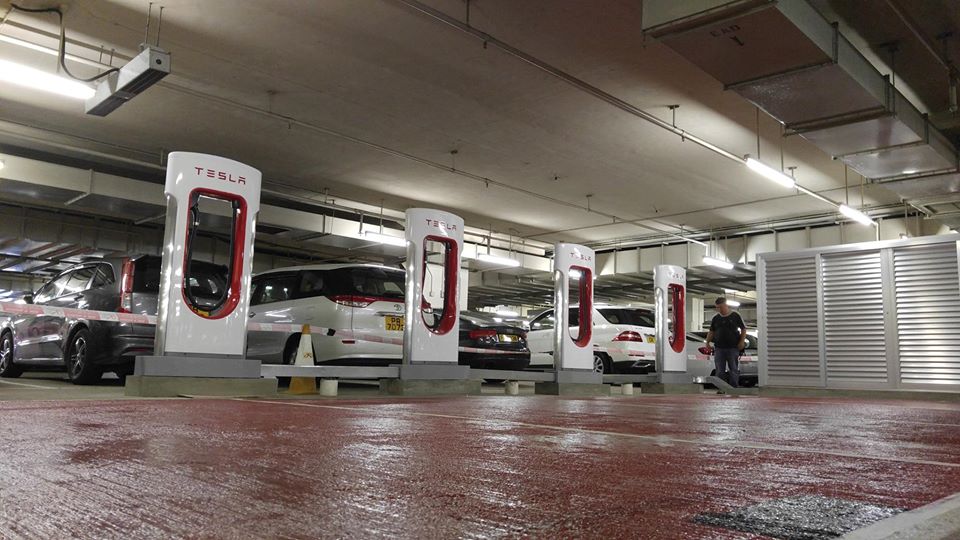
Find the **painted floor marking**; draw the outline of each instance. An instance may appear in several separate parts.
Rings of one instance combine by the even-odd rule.
[[[29,384],[28,383],[16,382],[5,380],[0,380],[0,383],[5,384],[38,389],[51,390],[56,390],[57,387]]]
[[[674,437],[637,434],[538,424],[495,418],[484,418],[403,410],[397,412],[409,415],[506,424],[548,430],[637,439],[659,444],[668,443],[684,444],[698,446],[721,446],[747,449],[812,454],[913,464],[939,466],[951,468],[960,468],[960,463],[956,463],[893,457],[865,455],[858,453],[784,446],[770,444],[740,441],[728,441],[697,439],[686,439]],[[248,402],[318,408],[368,413],[372,412],[383,413],[382,409],[370,407],[358,407],[323,405],[293,401],[277,401],[242,398],[234,399]]]
[[[774,409],[764,409],[762,412],[780,414],[799,417],[821,418],[848,419],[852,421],[862,421],[864,418],[834,415],[828,416],[811,413],[785,411]],[[866,420],[876,420],[899,423],[905,423],[944,427],[951,427],[960,428],[960,424],[932,422],[928,422],[916,420],[880,418],[873,417]],[[663,404],[657,405],[649,404],[617,403],[620,405],[630,407],[663,409],[667,406]],[[700,410],[694,407],[683,407],[686,409],[692,411]],[[742,409],[743,412],[748,413],[753,412],[755,409]],[[671,403],[669,408],[678,409],[682,407],[676,407]],[[942,410],[940,409],[927,409],[930,410]]]

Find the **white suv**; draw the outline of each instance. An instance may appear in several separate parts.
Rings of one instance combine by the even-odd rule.
[[[401,269],[375,265],[347,264],[326,264],[279,269],[259,274],[253,278],[250,313],[251,322],[305,324],[384,337],[403,338],[405,272]],[[351,339],[335,335],[312,335],[315,362],[348,365],[386,365],[398,363],[402,356],[402,346]],[[249,331],[246,354],[267,363],[292,363],[299,343],[299,333]]]
[[[593,307],[593,339],[595,347],[601,350],[594,351],[594,371],[606,373],[649,373],[655,369],[655,358],[656,338],[654,312],[652,306],[615,306],[602,305]],[[555,319],[552,308],[531,319],[527,340],[531,353],[531,368],[552,369]],[[569,321],[571,333],[575,332],[579,324],[579,307],[572,307],[570,311]]]

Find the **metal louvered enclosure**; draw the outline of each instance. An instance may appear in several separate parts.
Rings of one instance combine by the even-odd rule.
[[[767,328],[762,335],[767,337],[767,359],[768,373],[775,384],[794,385],[819,385],[821,381],[821,371],[819,347],[819,326],[816,257],[810,256],[803,258],[771,261],[767,263],[768,272],[765,284],[769,300],[765,303]]]
[[[758,263],[760,350],[760,384],[766,386],[792,386],[859,389],[960,391],[960,274],[957,235],[860,244],[761,254]]]
[[[881,259],[879,250],[825,255],[821,257],[823,293],[823,346],[826,364],[827,384],[846,383],[853,385],[887,382],[887,370],[885,336],[883,290],[881,275]]]
[[[893,250],[894,274],[899,352],[899,376],[901,385],[960,385],[960,293],[960,280],[958,276],[958,256],[956,244],[948,243],[930,246],[901,248]]]

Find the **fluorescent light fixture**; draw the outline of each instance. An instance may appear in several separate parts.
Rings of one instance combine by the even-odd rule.
[[[766,165],[759,161],[752,158],[746,158],[746,165],[757,173],[782,186],[788,188],[794,188],[796,184],[794,179],[781,172]]]
[[[382,234],[382,233],[371,231],[365,231],[363,234],[364,238],[368,240],[384,244],[401,247],[405,247],[407,243],[405,238]]]
[[[497,256],[486,253],[484,254],[479,254],[476,259],[486,262],[497,264],[510,267],[518,267],[522,264],[518,260],[510,258]]]
[[[5,163],[4,160],[0,159],[0,170],[1,170],[5,167]]]
[[[727,299],[726,303],[728,306],[736,308],[741,306],[741,304],[739,301]]]
[[[83,83],[67,78],[9,61],[0,59],[0,81],[4,81],[21,86],[77,99],[89,99],[95,94],[95,90]]]
[[[730,262],[718,259],[711,257],[705,256],[701,259],[703,263],[708,265],[717,267],[729,270],[734,268],[734,265]]]
[[[745,294],[745,292],[738,290],[734,289],[724,288],[723,291],[727,294]]]
[[[875,225],[875,222],[864,213],[845,204],[840,204],[839,209],[840,213],[845,216],[864,225]]]
[[[508,310],[504,310],[502,311],[495,311],[496,315],[503,317],[515,317],[519,316],[519,313],[515,311]]]

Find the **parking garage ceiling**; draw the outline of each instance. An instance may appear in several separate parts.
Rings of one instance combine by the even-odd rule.
[[[473,36],[430,17],[401,0],[327,0],[306,5],[298,0],[263,2],[169,0],[164,7],[158,42],[172,53],[172,75],[105,118],[86,116],[81,104],[6,85],[0,87],[0,151],[42,157],[158,182],[165,152],[181,149],[230,156],[261,168],[269,188],[313,200],[351,202],[375,212],[379,206],[395,214],[411,206],[436,206],[462,215],[469,226],[492,230],[529,242],[573,241],[607,247],[677,241],[677,235],[701,237],[840,220],[835,209],[813,198],[777,186],[737,164],[656,127]],[[800,137],[782,137],[780,124],[660,43],[642,36],[642,2],[621,0],[581,1],[431,0],[423,3],[633,106],[668,121],[738,156],[749,154],[775,166],[792,167],[802,185],[837,201],[866,206],[879,215],[903,213],[900,197],[886,188],[869,183]],[[98,62],[119,64],[135,54],[144,38],[146,2],[130,0],[66,1],[68,53]],[[56,17],[12,12],[0,30],[0,35],[50,48],[56,46]],[[936,113],[943,109],[946,88],[924,83],[921,72],[905,69],[899,83],[924,100],[916,104]],[[820,1],[817,7],[848,19],[846,27],[869,43],[896,33],[890,14],[884,15],[886,33],[873,32],[841,2]],[[54,56],[0,40],[0,57],[53,69]],[[931,61],[920,47],[905,47],[899,65]],[[901,7],[926,21],[929,8],[903,1]],[[74,62],[73,71],[92,76],[97,69]],[[22,0],[24,5],[43,8],[51,2]],[[930,40],[940,28],[922,27]],[[902,40],[917,39],[901,27]],[[157,40],[156,19],[148,40]]]

